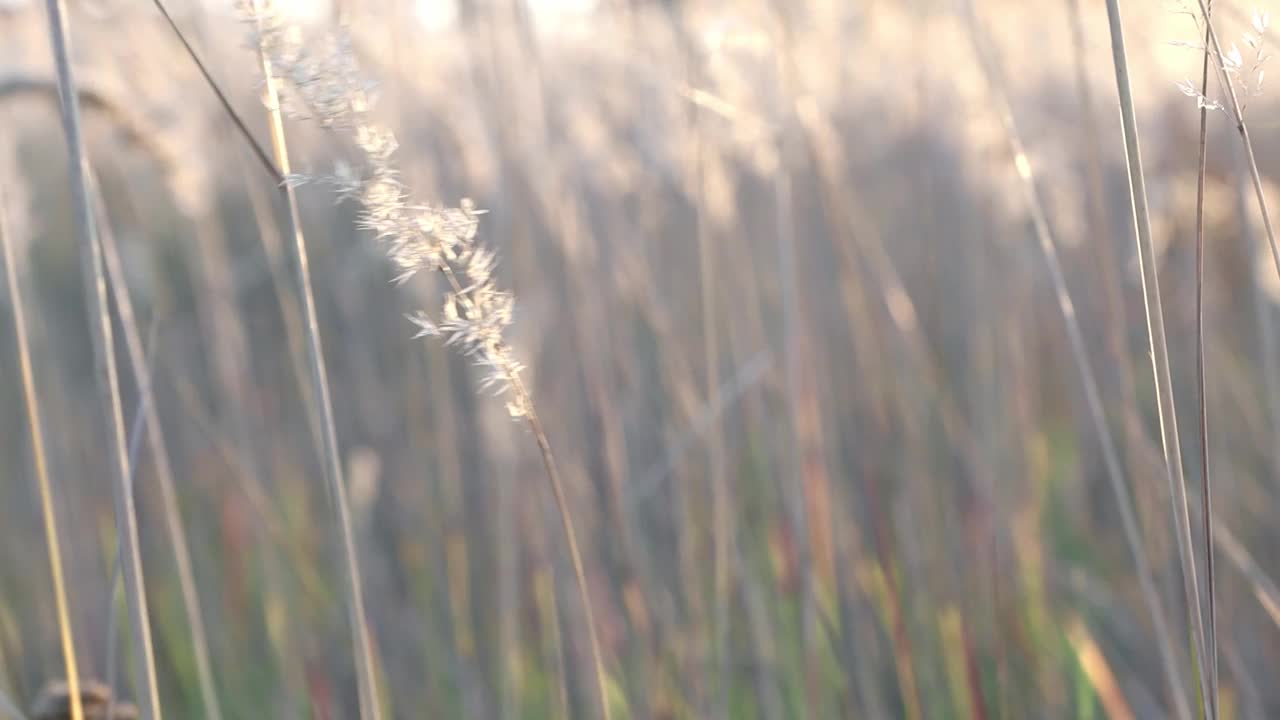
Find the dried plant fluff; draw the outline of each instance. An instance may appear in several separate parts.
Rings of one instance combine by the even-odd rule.
[[[417,337],[439,336],[484,368],[482,387],[506,397],[508,410],[514,418],[527,417],[531,406],[518,377],[523,369],[503,337],[513,318],[514,297],[496,286],[493,276],[497,256],[477,242],[479,216],[484,213],[465,198],[455,208],[412,203],[393,162],[398,145],[393,134],[372,119],[372,86],[362,78],[348,37],[337,33],[305,48],[299,30],[285,23],[267,2],[255,8],[249,2],[241,5],[255,45],[260,46],[270,62],[273,75],[293,92],[287,110],[295,116],[307,117],[325,129],[348,136],[361,155],[359,169],[341,165],[329,177],[290,176],[289,183],[321,182],[333,186],[340,196],[356,198],[361,205],[359,225],[373,234],[397,270],[395,281],[401,284],[420,272],[440,272],[450,287],[435,313],[422,308],[407,317],[418,329]]]

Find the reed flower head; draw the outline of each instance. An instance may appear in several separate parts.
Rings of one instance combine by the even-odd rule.
[[[1242,52],[1239,44],[1232,42],[1229,46],[1223,45],[1220,53],[1215,53],[1223,71],[1239,91],[1240,111],[1247,109],[1249,99],[1262,94],[1265,77],[1265,65],[1273,58],[1266,46],[1267,36],[1270,25],[1270,13],[1255,6],[1250,19],[1250,29],[1242,34],[1241,39],[1247,50]],[[1190,79],[1184,79],[1177,82],[1178,89],[1186,96],[1196,98],[1198,108],[1227,111],[1227,107],[1222,102],[1205,97]],[[1172,45],[1192,49],[1199,53],[1208,51],[1203,43],[1176,42]],[[1199,28],[1202,19],[1197,10],[1187,9],[1186,13],[1195,19]]]
[[[510,415],[524,418],[530,410],[524,393],[513,392],[523,368],[503,338],[513,318],[514,297],[497,287],[493,277],[497,257],[478,243],[479,216],[484,212],[464,198],[456,208],[412,202],[393,161],[398,145],[394,134],[373,119],[374,87],[363,79],[348,38],[340,33],[304,45],[300,32],[282,21],[269,2],[245,2],[241,8],[251,28],[251,40],[267,56],[273,77],[291,91],[287,111],[347,137],[359,152],[359,167],[340,165],[330,177],[291,176],[289,183],[321,182],[333,186],[341,197],[357,198],[361,206],[358,224],[378,241],[396,270],[394,282],[403,283],[422,271],[441,273],[449,288],[435,312],[423,308],[408,316],[422,336],[439,336],[485,370],[482,387],[506,396]]]

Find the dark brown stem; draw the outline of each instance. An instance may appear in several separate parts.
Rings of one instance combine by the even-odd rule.
[[[266,151],[248,128],[193,47],[182,32],[161,0],[152,0],[155,6],[182,45],[222,108],[227,114],[237,131],[246,141],[258,161],[277,183],[284,183],[285,177],[268,156]]]

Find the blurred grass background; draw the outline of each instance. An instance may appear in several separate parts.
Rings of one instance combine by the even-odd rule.
[[[958,3],[941,0],[859,1],[466,0],[310,3],[280,5],[308,33],[345,21],[365,72],[379,80],[379,116],[400,138],[399,162],[416,197],[452,204],[465,195],[487,210],[480,227],[518,301],[513,339],[569,484],[605,654],[615,718],[1164,718],[1174,711],[1066,336],[996,110]],[[354,669],[291,264],[278,195],[152,4],[96,0],[70,3],[90,150],[147,348],[225,718],[356,717]],[[532,437],[484,393],[466,360],[414,335],[404,316],[436,291],[428,278],[399,291],[376,248],[354,228],[356,207],[308,185],[299,189],[385,710],[392,718],[592,718],[590,660],[563,542]],[[1104,16],[1100,3],[1077,0],[978,1],[978,29],[993,48],[1038,179],[1175,640],[1188,647]],[[128,658],[127,617],[111,583],[116,545],[103,430],[42,4],[0,2],[0,184],[27,305],[82,672],[105,678],[109,653]],[[1206,277],[1208,400],[1216,517],[1235,539],[1217,577],[1224,718],[1280,715],[1275,590],[1280,424],[1277,282],[1227,116],[1211,114]],[[1131,3],[1126,12],[1187,468],[1196,469],[1193,327],[1197,106],[1174,83],[1199,74],[1196,25],[1177,3]],[[63,669],[8,308],[0,314],[0,674],[0,690],[22,708]],[[161,696],[168,717],[204,718],[188,626],[132,374],[122,369]],[[227,4],[172,3],[175,17],[256,134],[266,139],[253,51]],[[289,126],[297,171],[327,174],[352,154],[304,122]],[[1247,109],[1264,176],[1277,173],[1275,104],[1265,91]],[[1253,7],[1219,0],[1219,33],[1238,39]],[[117,694],[132,698],[129,662],[119,660]],[[1190,653],[1183,653],[1183,693],[1195,694]]]

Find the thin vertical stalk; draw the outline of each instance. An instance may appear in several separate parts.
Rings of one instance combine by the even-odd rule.
[[[1120,264],[1112,230],[1106,217],[1107,205],[1102,166],[1101,133],[1098,125],[1094,98],[1088,75],[1088,57],[1081,0],[1068,0],[1072,32],[1076,83],[1083,129],[1082,142],[1088,148],[1086,165],[1089,232],[1093,242],[1104,296],[1102,306],[1107,322],[1107,342],[1111,363],[1114,369],[1122,419],[1123,459],[1131,475],[1140,516],[1148,527],[1157,526],[1149,512],[1150,504],[1143,502],[1150,494],[1138,488],[1145,483],[1149,469],[1154,468],[1155,451],[1144,431],[1128,349],[1129,326],[1126,316],[1124,292],[1117,269]]]
[[[553,564],[548,557],[543,564],[543,570],[548,578],[545,596],[549,606],[545,612],[551,628],[549,635],[549,647],[550,665],[554,666],[556,675],[555,702],[549,702],[549,707],[558,708],[562,717],[568,717],[570,707],[567,680],[568,673],[563,629],[561,619],[562,608],[556,597]],[[539,515],[538,526],[546,536],[548,532]]]
[[[735,546],[739,566],[745,569],[737,575],[755,662],[758,668],[754,683],[760,709],[759,716],[764,720],[780,720],[788,716],[784,710],[783,694],[778,675],[778,651],[775,639],[776,633],[770,622],[768,602],[762,587],[763,583],[756,581],[746,569],[751,567],[742,553],[745,542],[737,542]]]
[[[4,197],[0,192],[0,251],[5,269],[10,304],[13,313],[21,380],[46,538],[50,571],[53,583],[57,619],[70,700],[71,720],[84,720],[76,653],[68,605],[61,550],[48,470],[46,449],[41,422],[40,406],[33,377],[22,296],[18,283],[15,255],[7,226]]]
[[[509,16],[496,6],[484,14],[484,24],[477,23],[470,31],[476,61],[469,63],[471,91],[484,100],[486,111],[481,111],[483,134],[494,139],[495,155],[501,168],[494,194],[520,206],[523,184],[513,181],[513,157],[521,154],[513,148],[512,138],[521,136],[525,118],[540,118],[541,96],[536,111],[513,113],[509,108],[521,103],[510,96],[517,86],[507,81],[503,68],[513,64],[526,74],[528,86],[541,88],[542,77],[536,48],[530,48],[524,62],[505,62],[504,50],[518,54],[520,44],[502,34],[507,20],[520,24],[527,18],[512,1]],[[494,666],[498,719],[513,720],[520,715],[519,698],[523,692],[521,674],[512,660],[518,652],[521,616],[514,610],[519,602],[518,516],[530,495],[525,485],[504,480],[492,488],[496,507],[492,522],[492,539],[496,578],[496,662]],[[529,232],[526,223],[513,224],[510,218],[522,215],[515,209],[497,216],[497,233],[509,238],[514,259],[511,268],[520,270],[537,267],[537,263],[529,262]],[[494,432],[492,423],[485,423],[486,441],[508,452],[489,452],[494,462],[490,473],[511,478],[512,460],[506,428]],[[402,67],[401,32],[390,30],[396,67]],[[556,611],[549,614],[556,620],[551,627],[559,628],[556,582],[551,581],[547,595]],[[404,103],[396,103],[401,127],[411,126],[404,114]],[[545,510],[536,521],[545,536],[548,532]],[[556,672],[561,687],[568,696],[566,675]],[[513,34],[522,39],[530,36],[527,31],[513,29]],[[497,118],[511,118],[511,123],[493,122]],[[435,402],[443,411],[448,403]],[[556,197],[568,197],[567,193],[555,193]],[[448,383],[431,387],[451,387]],[[512,272],[513,281],[520,275]]]
[[[214,683],[206,629],[186,538],[186,531],[177,500],[172,465],[155,401],[153,378],[136,319],[116,241],[109,224],[100,190],[95,177],[91,175],[89,179],[99,228],[104,260],[132,371],[140,396],[140,406],[159,486],[165,523],[173,551],[187,624],[190,631],[202,706],[208,720],[221,720],[222,714]]]
[[[107,687],[110,692],[105,717],[109,720],[113,718],[117,695],[115,691],[116,683],[116,672],[117,615],[115,599],[120,586],[121,565],[119,547],[113,555],[107,595],[107,615],[106,649],[104,675]],[[142,410],[140,397],[138,407],[135,411],[128,437],[127,448],[131,471],[137,467],[136,459],[145,416]],[[151,328],[150,346],[154,347],[155,323]],[[134,485],[132,475],[129,479],[130,493]]]
[[[1037,188],[1032,168],[1015,119],[1003,77],[980,33],[971,0],[965,0],[964,7],[974,49],[992,92],[996,110],[1000,117],[1041,252],[1047,266],[1065,328],[1072,357],[1081,375],[1088,414],[1101,446],[1107,477],[1120,515],[1123,534],[1134,563],[1142,596],[1151,620],[1171,699],[1178,717],[1189,720],[1190,712],[1183,694],[1171,638],[1150,564],[1142,544],[1138,521],[1125,479],[1115,441],[1108,426],[1095,371],[1090,360],[1047,216]]]
[[[79,99],[70,58],[70,38],[64,0],[47,0],[50,39],[57,73],[63,127],[68,147],[70,180],[75,212],[80,232],[81,254],[90,314],[89,321],[94,349],[97,380],[107,421],[109,463],[113,482],[116,527],[121,554],[126,597],[131,616],[140,711],[143,720],[160,720],[161,714],[158,695],[142,565],[138,544],[138,529],[134,499],[128,484],[130,474],[110,317],[100,248],[91,208],[86,155],[80,123]]]
[[[640,545],[634,540],[633,521],[622,499],[628,483],[626,463],[626,434],[619,416],[611,406],[613,399],[609,391],[606,364],[597,354],[585,352],[582,370],[588,398],[588,413],[599,426],[599,457],[604,475],[607,507],[617,535],[625,582],[646,574],[647,560]],[[551,163],[539,168],[537,181],[528,183],[533,200],[566,248],[591,248],[585,252],[566,251],[563,255],[570,294],[581,298],[604,298],[600,281],[599,253],[592,245],[595,239],[586,235],[583,209],[577,199],[584,193]],[[498,140],[517,154],[531,150],[519,147],[521,137],[533,137],[538,149],[554,145],[547,109],[554,100],[536,40],[536,30],[530,26],[532,16],[525,0],[516,14],[524,63],[521,72],[530,73],[538,80],[531,85],[536,91],[528,117],[529,134],[506,125]],[[580,315],[572,324],[579,349],[586,349],[599,342],[611,347],[607,303],[587,300],[575,303]],[[513,79],[501,71],[495,47],[494,100],[500,116],[510,114],[511,101],[503,89],[526,82],[525,78]],[[526,258],[515,258],[517,267],[534,267],[528,254],[528,237],[515,244],[515,251],[524,251]],[[635,698],[648,700],[647,671],[642,662],[637,683],[640,688]],[[707,334],[707,357],[718,357],[712,334]],[[719,462],[723,477],[723,453],[712,449],[712,463]],[[717,521],[723,528],[729,521],[728,510],[719,511]],[[704,304],[704,314],[711,312],[709,304]]]
[[[1199,705],[1209,720],[1216,720],[1211,710],[1216,708],[1216,701],[1211,701],[1210,677],[1207,668],[1206,645],[1181,452],[1156,262],[1136,121],[1118,0],[1106,0],[1116,81],[1122,121],[1122,132],[1125,148],[1138,253],[1142,275],[1142,285],[1155,383],[1157,387],[1157,405],[1167,480],[1170,490],[1177,542],[1201,692]]]
[[[308,254],[295,189],[290,183],[282,183],[282,189],[288,208],[288,229],[294,240],[297,280],[302,300],[312,384],[321,422],[323,453],[321,461],[340,529],[357,676],[357,684],[361,719],[380,720],[372,646],[367,627],[359,564],[349,506],[337,443],[336,430],[310,274]],[[275,78],[266,52],[260,48],[259,53],[264,75],[264,88],[276,165],[286,178],[291,172]],[[260,13],[259,0],[253,0],[254,14]]]
[[[1258,336],[1257,363],[1265,390],[1267,414],[1270,421],[1270,440],[1280,448],[1280,374],[1276,372],[1277,336],[1272,302],[1262,281],[1264,261],[1257,252],[1250,252],[1251,297],[1255,332]],[[1256,224],[1247,207],[1245,174],[1240,172],[1244,153],[1243,148],[1238,146],[1232,154],[1236,212],[1240,223],[1240,241],[1243,247],[1254,249],[1258,240]],[[1274,476],[1280,476],[1280,454],[1270,452],[1269,465]]]
[[[463,472],[457,448],[461,447],[459,425],[456,408],[449,398],[428,404],[432,412],[432,430],[429,441],[442,450],[433,456],[445,527],[447,553],[453,548],[455,535],[464,535],[465,522],[456,519],[465,513],[463,495]],[[450,646],[458,672],[466,713],[473,715],[481,711],[473,704],[482,694],[476,689],[478,672],[473,650],[464,646],[463,636],[469,637],[475,624],[470,603],[462,598],[451,578],[449,582],[448,604],[453,617],[461,618],[462,622],[455,621],[456,626]],[[447,349],[441,346],[437,357],[427,357],[427,374],[426,383],[429,388],[454,388],[453,373],[446,355]],[[558,672],[556,676],[563,694],[567,695],[564,672]],[[558,644],[560,630],[558,620],[553,629]],[[556,604],[554,589],[550,594],[552,605]],[[459,540],[457,545],[466,548],[466,540]]]
[[[797,113],[806,131],[801,137],[808,160],[814,163],[820,182],[822,209],[839,235],[834,242],[844,279],[840,288],[852,324],[863,327],[875,327],[877,323],[867,313],[868,286],[878,283],[881,302],[897,332],[900,359],[910,369],[901,374],[923,379],[927,389],[935,398],[943,429],[958,454],[965,455],[977,477],[991,476],[980,456],[966,454],[974,445],[960,419],[950,392],[939,380],[939,370],[931,357],[917,321],[917,312],[879,235],[855,193],[845,192],[841,173],[846,167],[845,152],[827,121],[810,107],[799,105]],[[893,570],[897,565],[890,529],[881,514],[872,510],[876,564],[884,571],[885,609],[883,621],[893,649],[893,657],[905,717],[917,720],[922,717],[920,684],[921,653],[914,647],[906,624],[907,614],[903,601],[903,582]],[[885,402],[892,400],[910,437],[906,444],[919,443],[920,405],[910,400],[905,386],[885,391]],[[876,470],[868,473],[867,504],[875,510],[883,507]],[[860,361],[873,368],[883,367],[873,351]],[[878,342],[859,343],[863,348],[878,346]],[[861,278],[874,282],[860,283],[854,278]]]
[[[1195,280],[1195,341],[1198,406],[1198,433],[1199,437],[1202,505],[1202,528],[1205,557],[1205,578],[1208,610],[1206,643],[1208,648],[1211,717],[1217,717],[1218,667],[1213,529],[1211,485],[1209,471],[1209,452],[1204,330],[1204,204],[1207,158],[1207,133],[1208,107],[1200,102],[1199,122],[1196,214]],[[1202,97],[1207,96],[1210,64],[1209,37],[1212,0],[1208,0],[1204,7],[1206,26],[1200,92]]]
[[[296,383],[296,391],[305,413],[310,439],[317,454],[324,454],[322,433],[315,409],[315,400],[309,389],[309,376],[306,364],[303,333],[299,329],[302,325],[301,312],[297,298],[290,291],[285,251],[278,229],[272,222],[270,202],[255,192],[248,192],[254,222],[265,255],[273,293],[279,306],[291,378]],[[241,167],[245,181],[249,182],[249,169],[241,155]]]
[[[707,473],[711,504],[712,571],[711,644],[708,671],[715,688],[700,711],[711,717],[728,720],[731,687],[731,669],[728,653],[729,613],[732,573],[732,524],[731,499],[726,471],[722,425],[719,418],[712,418],[706,433]],[[718,405],[720,349],[716,311],[717,273],[713,234],[707,220],[704,199],[709,147],[704,122],[704,115],[695,103],[688,108],[688,130],[692,137],[692,147],[688,150],[685,169],[688,192],[694,216],[694,233],[698,255],[698,275],[706,401],[711,408]],[[696,48],[681,31],[684,68],[687,85],[692,88],[702,87],[705,73],[703,61]]]
[[[513,387],[518,402],[527,409],[526,420],[535,437],[563,526],[583,610],[590,648],[602,719],[611,720],[610,704],[605,679],[604,665],[589,591],[576,533],[561,478],[548,440],[529,393],[521,380],[516,375]]]
[[[725,456],[721,419],[713,418],[707,427],[706,444],[711,501],[713,550],[712,662],[716,688],[713,717],[727,720],[731,690],[731,668],[728,650],[730,592],[732,587],[732,503],[725,468]],[[711,408],[719,405],[720,367],[719,331],[716,311],[717,271],[712,230],[708,226],[704,202],[707,144],[701,111],[695,106],[690,110],[694,145],[691,173],[695,218],[695,232],[698,251],[700,297],[706,401]],[[692,66],[689,71],[691,77],[696,71]],[[700,86],[691,80],[691,87]]]
[[[721,606],[727,606],[729,587],[729,554],[724,522],[728,517],[719,508],[725,496],[719,423],[708,425],[707,454],[707,477],[711,509],[711,603],[701,597],[702,580],[695,569],[698,547],[691,515],[694,510],[692,486],[681,493],[680,525],[689,535],[681,556],[681,571],[690,615],[705,614],[702,618],[691,617],[696,646],[701,647],[708,627],[710,650],[697,669],[684,678],[691,686],[694,706],[700,715],[721,719],[725,718],[727,696],[719,670],[723,669],[721,647]],[[707,359],[716,354],[715,341],[709,336],[715,318],[708,312],[713,296],[711,284],[714,278],[708,265],[709,241],[702,198],[704,190],[706,154],[701,112],[695,104],[689,110],[684,130],[690,134],[692,147],[685,150],[682,169],[686,195],[691,205],[699,263],[699,299],[702,311],[703,359],[707,373],[706,393],[709,401],[715,401],[714,372]],[[685,8],[670,5],[666,17],[678,51],[680,66],[688,87],[701,87],[702,65],[695,39],[689,33]]]
[[[773,178],[774,231],[780,278],[780,302],[784,373],[791,444],[787,455],[788,473],[795,485],[789,488],[795,502],[788,510],[789,520],[795,524],[799,557],[800,591],[800,644],[805,682],[801,708],[803,714],[823,714],[819,680],[817,578],[814,553],[823,551],[819,570],[826,580],[831,580],[830,556],[824,552],[831,547],[829,515],[810,517],[826,511],[828,489],[825,476],[815,474],[807,467],[812,459],[822,457],[821,418],[812,383],[803,376],[811,369],[812,358],[805,326],[805,299],[800,286],[800,247],[797,241],[793,167],[797,146],[789,122],[779,129],[775,139],[780,165]],[[794,49],[795,42],[790,14],[775,4],[772,9],[779,47],[773,58],[778,90],[792,100],[786,106],[787,113],[797,113],[796,99],[802,92]]]

